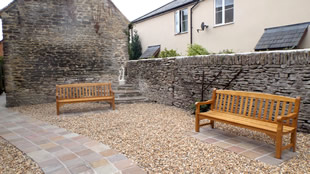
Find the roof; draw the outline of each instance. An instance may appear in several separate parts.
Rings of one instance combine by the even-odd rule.
[[[309,24],[310,26],[310,21],[306,23],[302,23],[270,28],[266,28],[261,38],[257,44],[255,48],[255,51],[268,50],[280,49],[291,48],[297,48],[299,45],[304,36],[307,31]]]
[[[145,52],[140,56],[140,60],[142,58],[150,58],[155,57],[159,54],[160,50],[160,47],[162,46],[158,45],[153,45],[155,46],[149,46]]]
[[[167,3],[169,4],[164,5],[161,7],[155,10],[132,21],[132,23],[134,23],[150,18],[161,14],[175,9],[180,7],[188,5],[197,1],[200,1],[198,0],[174,0],[174,1]]]
[[[12,1],[4,7],[5,8],[0,9],[0,14],[10,8],[16,1],[17,0],[14,0]]]

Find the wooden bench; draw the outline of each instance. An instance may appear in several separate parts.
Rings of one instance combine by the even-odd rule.
[[[265,133],[275,140],[275,149],[276,151],[275,158],[281,158],[282,150],[291,148],[295,153],[296,146],[297,122],[300,104],[300,97],[294,98],[268,94],[260,93],[225,90],[218,90],[214,89],[211,100],[203,102],[196,102],[196,112],[195,131],[198,132],[201,126],[210,125],[214,129],[214,122],[216,121]],[[282,138],[284,134],[291,134],[290,144],[283,146],[282,143]],[[200,105],[211,104],[211,109],[207,112],[200,113]],[[205,119],[211,120],[208,123],[200,124],[200,120]]]
[[[111,87],[111,83],[87,83],[83,84],[76,84],[60,85],[56,85],[56,103],[57,115],[59,115],[59,109],[62,105],[71,103],[88,102],[101,101],[105,101],[109,102],[113,109],[114,111],[115,109],[115,97]]]

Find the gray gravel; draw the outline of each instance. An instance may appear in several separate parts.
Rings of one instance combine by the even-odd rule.
[[[0,137],[0,173],[7,174],[43,174],[43,172],[40,168],[38,164],[36,163],[30,158],[29,157],[7,141]]]
[[[56,116],[55,104],[45,104],[12,108],[37,119],[42,120],[77,133],[84,135],[108,145],[124,154],[129,158],[137,162],[139,166],[143,168],[150,173],[256,173],[310,173],[310,134],[298,133],[298,141],[297,150],[298,154],[295,158],[283,163],[279,166],[271,166],[248,158],[223,149],[213,145],[203,143],[189,136],[190,132],[194,130],[194,117],[189,112],[173,107],[157,104],[150,103],[117,105],[117,109],[113,112],[108,105],[104,105],[97,103],[86,103],[66,105],[62,108],[60,117]],[[217,123],[216,128],[225,130],[232,133],[245,136],[269,143],[273,143],[269,137],[259,133],[222,124]]]

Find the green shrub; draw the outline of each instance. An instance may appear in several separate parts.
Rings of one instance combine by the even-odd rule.
[[[210,53],[204,48],[200,45],[196,44],[192,44],[194,45],[189,45],[187,51],[188,56],[203,55],[209,55]]]
[[[217,54],[233,54],[234,53],[232,49],[225,49],[221,51]]]
[[[132,42],[130,44],[130,53],[129,51],[130,60],[135,60],[139,59],[142,54],[142,48],[140,39],[137,31],[134,31],[134,34],[132,38]]]
[[[212,105],[209,104],[205,105],[201,105],[200,108],[200,112],[206,112],[210,110],[211,106]],[[190,108],[191,108],[192,114],[195,114],[196,110],[196,105],[194,104],[192,104]],[[196,102],[198,101],[200,100],[196,100]]]
[[[164,50],[165,51],[161,51],[159,57],[163,58],[170,57],[174,57],[179,56],[181,55],[177,53],[176,50],[171,49],[169,50],[168,51],[166,47]]]

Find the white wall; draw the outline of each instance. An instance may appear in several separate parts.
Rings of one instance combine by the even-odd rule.
[[[193,42],[201,45],[211,52],[218,52],[225,49],[231,49],[235,52],[242,52],[253,51],[256,45],[263,33],[265,28],[287,25],[306,22],[310,22],[310,0],[235,0],[235,12],[234,23],[217,27],[214,26],[214,0],[204,0],[194,9],[193,16]],[[174,35],[174,11],[170,12],[138,23],[133,27],[137,30],[141,38],[143,49],[144,50],[151,45],[161,45],[163,50],[165,47],[171,49],[175,49],[180,53],[185,55],[187,46],[190,42],[190,33],[178,35]],[[301,48],[310,48],[310,34],[308,33],[301,44]],[[207,30],[197,33],[197,29],[200,29],[201,22],[205,22],[209,27]],[[190,15],[190,6],[187,7]]]

